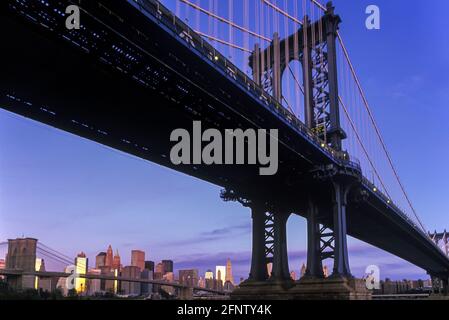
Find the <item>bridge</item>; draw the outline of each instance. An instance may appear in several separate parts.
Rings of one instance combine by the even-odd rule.
[[[77,274],[76,278],[95,280],[104,280],[133,283],[149,284],[176,288],[178,298],[183,300],[192,299],[194,292],[203,292],[221,296],[229,294],[223,291],[222,291],[199,287],[195,286],[193,287],[177,283],[146,279],[139,279],[126,277],[91,274],[87,273],[88,274]],[[0,270],[0,274],[10,278],[14,278],[28,276],[41,279],[50,278],[66,278],[73,277],[73,273],[57,272],[50,272],[28,271],[13,269],[4,269]]]
[[[298,296],[323,283],[330,289],[340,285],[351,288],[347,296],[357,296],[358,285],[353,283],[348,259],[347,234],[393,254],[427,271],[432,277],[441,279],[445,289],[449,278],[449,258],[431,238],[418,216],[393,164],[339,30],[340,19],[331,3],[324,5],[319,0],[309,0],[301,10],[267,0],[241,1],[242,8],[231,0],[219,4],[229,11],[227,16],[222,15],[214,2],[207,7],[185,0],[176,1],[176,14],[157,0],[75,1],[52,1],[12,0],[2,2],[1,35],[8,48],[1,62],[0,107],[15,113],[223,187],[222,198],[226,201],[237,201],[252,211],[252,260],[249,278],[237,291],[236,297],[264,297],[294,294]],[[213,128],[225,132],[226,128],[255,129],[278,129],[279,171],[273,176],[262,176],[255,165],[175,165],[170,159],[170,135],[177,127],[191,130],[193,121],[201,121],[204,129]],[[289,279],[286,222],[293,214],[307,219],[308,244],[306,281],[296,285]],[[66,7],[77,4],[81,13],[80,30],[66,28]],[[322,264],[326,258],[334,261],[332,280],[323,281]],[[272,274],[268,276],[267,263],[272,263]],[[228,40],[220,36],[224,29],[228,34]]]
[[[6,269],[0,269],[0,276],[6,276],[8,282],[12,288],[17,290],[32,289],[38,288],[39,284],[42,279],[49,279],[56,282],[50,285],[56,289],[56,284],[62,278],[84,279],[110,281],[116,283],[119,289],[121,283],[132,283],[156,285],[160,287],[170,287],[174,288],[176,292],[175,296],[179,299],[185,300],[189,300],[193,298],[195,293],[202,293],[211,294],[215,296],[229,296],[229,292],[224,290],[217,290],[209,288],[189,285],[173,281],[158,280],[136,277],[123,276],[118,270],[113,272],[101,273],[91,272],[88,268],[87,263],[71,260],[68,256],[37,241],[37,239],[26,238],[22,239],[16,239],[5,242],[0,242],[0,248],[7,246],[7,254]],[[74,266],[73,272],[64,272],[37,270],[36,258],[40,258],[48,262],[65,267]]]

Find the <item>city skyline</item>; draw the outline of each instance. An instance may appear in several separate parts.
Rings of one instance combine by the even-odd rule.
[[[158,261],[171,257],[177,267],[196,267],[204,272],[218,265],[224,265],[227,257],[232,259],[235,280],[248,277],[250,254],[250,212],[238,204],[222,202],[219,196],[220,188],[151,163],[146,162],[2,110],[0,114],[0,143],[2,150],[0,156],[0,239],[14,238],[22,235],[39,238],[45,243],[72,257],[83,250],[93,262],[97,253],[105,249],[101,246],[112,239],[121,254],[129,251],[133,247],[139,247],[150,255],[148,260]],[[338,10],[345,18],[342,27],[351,46],[350,50],[364,83],[370,86],[369,99],[379,120],[380,126],[407,188],[429,231],[449,228],[446,213],[449,209],[449,200],[439,195],[449,193],[449,173],[434,166],[434,159],[449,156],[449,142],[441,138],[449,134],[445,119],[449,116],[445,103],[448,99],[449,85],[441,70],[449,70],[449,44],[438,41],[438,35],[427,34],[417,19],[409,19],[409,14],[401,5],[378,1],[383,13],[381,32],[368,32],[359,26],[364,16],[351,14],[343,1],[335,1]],[[354,275],[361,276],[366,266],[377,263],[381,268],[382,276],[394,279],[426,277],[425,272],[381,250],[351,239],[349,247],[350,262]],[[304,218],[294,217],[288,223],[290,268],[298,274],[301,265],[306,259],[306,231]],[[430,64],[427,56],[414,52],[416,41],[432,47],[439,44]],[[417,1],[412,2],[412,10],[419,11],[422,18],[435,13]],[[445,28],[442,16],[434,20],[435,28]],[[430,119],[421,115],[429,109],[439,115]],[[448,3],[440,0],[438,4],[444,13],[449,8]],[[410,28],[415,29],[416,39],[407,38]],[[131,258],[126,255],[121,256],[123,264],[129,265]],[[383,59],[386,64],[375,64],[376,59]],[[355,7],[364,8],[366,1],[362,1]],[[399,46],[410,53],[405,57]],[[126,217],[132,217],[128,223],[123,222]],[[425,126],[426,130],[412,130]],[[363,63],[366,58],[374,63]],[[403,129],[405,120],[410,124]],[[385,50],[385,44],[389,45],[390,50]],[[436,141],[437,146],[427,141]]]
[[[234,281],[237,285],[241,279],[246,280],[248,276],[247,271],[250,260],[249,252],[236,254],[235,252],[217,253],[212,256],[205,256],[199,255],[189,256],[182,260],[174,260],[164,256],[155,258],[150,255],[147,255],[145,250],[135,249],[124,250],[120,256],[121,262],[121,267],[129,266],[133,266],[132,259],[132,255],[133,251],[141,251],[145,253],[145,262],[153,262],[155,272],[156,266],[164,261],[173,261],[173,271],[176,276],[179,270],[185,270],[196,269],[201,277],[211,269],[213,276],[216,280],[218,267],[226,275],[226,263],[229,258],[232,262],[232,272],[234,277]],[[368,266],[365,261],[376,261],[380,269],[382,279],[402,280],[404,279],[423,280],[429,277],[425,272],[421,272],[418,268],[398,258],[386,253],[382,256],[378,255],[380,250],[359,241],[352,241],[353,245],[350,248],[351,267],[355,276],[360,277],[365,276],[365,268]],[[301,250],[297,251],[289,251],[290,264],[290,271],[300,275],[307,262],[307,254],[306,250]],[[79,250],[74,254],[73,260],[80,254],[85,255],[90,262],[89,269],[96,267],[96,257],[101,254],[106,254],[110,247],[112,249],[115,247],[109,243],[106,253],[102,247],[100,251],[90,250]],[[49,260],[43,257],[47,270],[63,271],[68,266],[54,260],[54,259]],[[0,246],[0,260],[6,258],[5,254],[7,246]],[[332,260],[322,266],[332,272]],[[396,269],[396,273],[390,271]],[[114,249],[116,253],[119,249]],[[113,258],[117,255],[114,253]]]

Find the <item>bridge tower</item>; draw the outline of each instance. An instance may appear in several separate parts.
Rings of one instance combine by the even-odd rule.
[[[302,63],[304,100],[304,117],[307,127],[315,133],[322,141],[336,152],[343,154],[348,161],[349,156],[342,150],[342,141],[347,137],[340,124],[340,106],[338,88],[336,38],[341,20],[335,13],[331,1],[326,5],[326,13],[317,21],[311,22],[307,16],[304,17],[301,28],[295,33],[284,39],[279,39],[279,34],[275,33],[271,44],[263,51],[257,43],[248,63],[252,69],[254,81],[281,103],[283,99],[282,90],[282,75],[288,68],[289,63],[296,60]],[[353,279],[349,267],[347,241],[346,210],[348,199],[354,180],[360,178],[356,175],[348,175],[346,171],[333,168],[314,168],[319,173],[315,179],[317,184],[331,191],[322,198],[316,199],[309,196],[307,204],[299,205],[293,212],[307,211],[308,246],[306,279],[315,283],[306,289],[312,288],[318,295],[323,289],[323,260],[330,258],[334,260],[331,289],[328,291],[338,292],[343,287],[346,295],[354,298],[356,283],[348,284]],[[296,287],[289,292],[300,296],[304,293],[300,290],[296,290],[299,286],[290,286],[291,280],[289,275],[286,236],[286,223],[290,214],[288,210],[267,201],[242,200],[232,191],[227,190],[221,195],[226,200],[240,201],[244,206],[251,208],[253,224],[252,234],[253,238],[251,272],[247,283],[260,283],[259,288],[265,283],[282,283],[284,288]],[[273,272],[269,279],[266,266],[268,262],[273,262]],[[269,297],[269,290],[265,289],[264,295]],[[245,289],[244,294],[251,294],[251,290]]]
[[[261,86],[281,104],[283,100],[282,87],[282,76],[288,68],[289,63],[296,60],[302,64],[303,76],[304,104],[304,116],[306,125],[335,150],[341,151],[342,147],[341,141],[347,137],[340,124],[339,98],[338,89],[336,40],[341,18],[334,13],[334,8],[329,1],[324,17],[312,24],[306,15],[303,21],[303,26],[295,33],[284,39],[280,39],[278,33],[274,33],[272,42],[263,52],[257,43],[249,60],[249,64],[252,70],[254,81]]]
[[[257,43],[254,51],[249,59],[255,82],[259,84],[279,102],[283,101],[282,90],[282,75],[287,69],[290,62],[297,60],[302,64],[304,97],[304,116],[306,125],[320,137],[325,143],[338,152],[342,152],[342,140],[346,138],[346,134],[340,124],[340,109],[338,87],[336,42],[337,34],[341,20],[335,13],[331,1],[326,6],[326,11],[322,18],[312,23],[307,16],[304,17],[302,27],[295,33],[285,39],[279,39],[279,35],[275,32],[271,45],[262,52]],[[322,260],[329,258],[335,258],[334,274],[350,276],[346,239],[346,215],[345,210],[349,185],[333,179],[328,179],[334,190],[333,200],[334,212],[333,231],[324,225],[318,223],[319,212],[314,201],[310,201],[308,211],[308,261],[307,276],[322,277]],[[295,46],[299,52],[295,52]]]
[[[6,257],[6,269],[11,270],[19,270],[25,272],[34,272],[36,267],[36,259],[37,239],[31,238],[20,238],[16,239],[8,239],[8,251]],[[31,289],[35,287],[35,276],[31,275],[23,275],[18,277],[8,276],[8,282],[9,286],[17,290]]]

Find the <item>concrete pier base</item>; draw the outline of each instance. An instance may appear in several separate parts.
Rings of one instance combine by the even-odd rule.
[[[327,279],[305,278],[296,282],[273,282],[269,281],[261,282],[244,282],[240,287],[235,289],[231,296],[231,300],[371,300],[371,292],[365,287],[365,281],[358,279],[339,277],[325,278]]]
[[[233,291],[231,295],[231,300],[290,300],[291,298],[289,291],[295,284],[293,280],[291,281],[265,281],[261,282],[251,281],[246,281]]]
[[[290,292],[294,299],[305,300],[371,300],[371,292],[366,288],[365,281],[360,279],[340,277],[331,277],[323,279],[311,278],[305,278],[298,281],[295,286]]]

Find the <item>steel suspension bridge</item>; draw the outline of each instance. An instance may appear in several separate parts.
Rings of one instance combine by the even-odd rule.
[[[252,210],[253,228],[253,251],[249,284],[269,281],[286,282],[289,277],[285,224],[292,213],[305,217],[308,223],[308,277],[322,278],[322,261],[331,257],[334,261],[334,276],[351,277],[347,253],[346,234],[350,235],[390,252],[424,269],[447,284],[449,277],[449,259],[430,237],[401,180],[380,130],[339,28],[342,21],[331,4],[315,0],[219,0],[180,0],[174,1],[134,0],[86,2],[81,1],[17,0],[2,3],[6,19],[1,21],[3,30],[14,30],[14,35],[3,35],[12,46],[1,66],[5,75],[1,80],[0,105],[5,109],[222,186],[224,201],[238,201]],[[251,167],[205,166],[176,166],[168,160],[169,148],[168,137],[174,128],[188,128],[193,120],[200,120],[215,128],[277,128],[280,132],[280,172],[274,177],[259,177]],[[65,9],[71,3],[81,8],[81,30],[67,30]],[[36,46],[40,48],[31,62],[24,54]],[[266,268],[268,261],[274,264],[270,280]],[[19,77],[20,71],[30,74],[26,81]],[[70,88],[76,88],[78,95],[72,98]],[[52,61],[44,66],[34,61]]]

